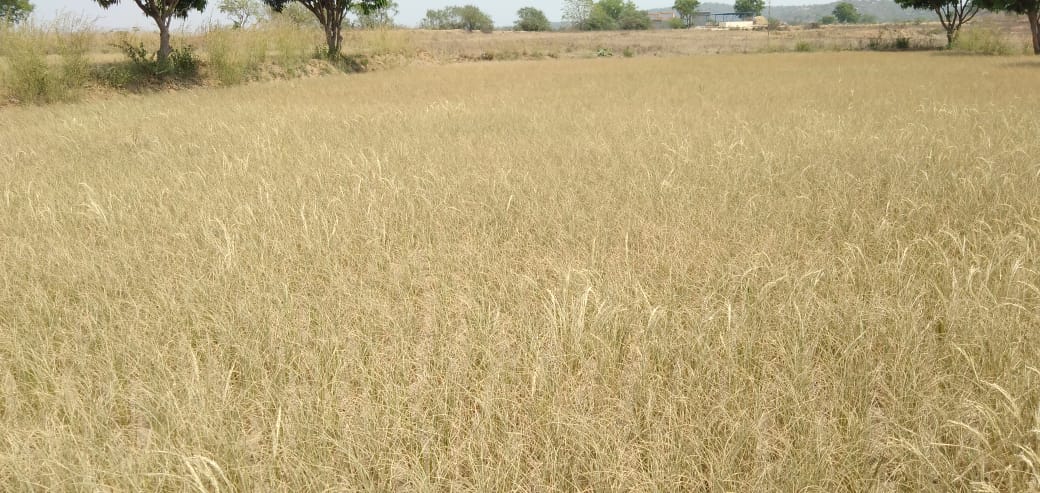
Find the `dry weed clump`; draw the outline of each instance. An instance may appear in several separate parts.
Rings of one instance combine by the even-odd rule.
[[[1034,87],[1033,66],[1004,58],[974,58],[962,64],[931,53],[821,53],[462,64],[262,84],[53,107],[7,108],[0,130],[0,489],[228,491],[375,490],[908,491],[1028,491],[1037,487],[1040,418],[1040,215],[1039,120],[1022,103]]]

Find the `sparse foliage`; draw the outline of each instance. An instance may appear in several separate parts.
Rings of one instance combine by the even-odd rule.
[[[677,12],[685,27],[689,28],[693,26],[701,3],[697,0],[676,0],[672,8]]]
[[[27,0],[0,0],[0,22],[18,23],[25,19],[31,14],[34,9],[34,5]]]
[[[520,31],[547,31],[551,30],[551,24],[543,11],[533,7],[524,7],[517,12],[518,20],[516,23],[515,28]]]
[[[360,28],[365,29],[388,28],[394,26],[394,20],[399,12],[399,4],[395,1],[390,1],[384,6],[375,8],[366,13],[363,9],[356,9],[357,19],[356,25]]]
[[[587,30],[587,24],[592,13],[594,2],[593,0],[564,0],[564,5],[562,13],[562,17],[563,21],[569,24],[572,29],[583,30]]]
[[[252,23],[258,21],[263,14],[263,6],[260,0],[222,0],[217,9],[226,15],[232,20],[234,27],[239,28],[246,28]]]
[[[319,25],[314,14],[302,5],[294,2],[286,5],[281,11],[276,11],[270,8],[270,19],[275,22],[287,24],[296,28],[315,27]]]

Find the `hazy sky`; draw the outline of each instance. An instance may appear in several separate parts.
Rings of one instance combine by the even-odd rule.
[[[414,26],[425,16],[426,10],[440,8],[451,5],[473,4],[488,13],[499,26],[513,24],[517,9],[526,6],[532,6],[542,9],[550,20],[559,21],[563,0],[437,0],[433,1],[411,0],[398,0],[400,12],[396,19],[399,24]],[[102,9],[92,0],[30,0],[36,7],[35,13],[42,20],[52,19],[57,13],[63,11],[78,14],[83,14],[91,18],[96,18],[99,26],[109,28],[130,28],[135,26],[148,29],[154,29],[154,23],[142,15],[131,0],[123,0],[122,4],[106,10]],[[193,13],[188,21],[189,25],[199,25],[210,19],[223,22],[223,18],[215,9],[220,0],[209,0],[210,5],[205,14]],[[645,9],[670,6],[672,0],[636,0],[637,5]],[[827,3],[831,0],[776,0],[773,5],[794,4]],[[729,0],[720,0],[728,4]]]

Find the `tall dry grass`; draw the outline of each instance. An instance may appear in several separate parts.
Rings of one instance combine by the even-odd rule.
[[[0,490],[299,491],[303,490],[1028,491],[1037,489],[1040,415],[1040,171],[1037,115],[1025,109],[1036,68],[1024,59],[971,58],[968,64],[929,54],[820,53],[449,65],[54,107],[6,109],[0,132]]]
[[[73,16],[62,16],[46,25],[29,22],[14,25],[0,22],[0,97],[27,103],[48,103],[75,100],[90,81],[91,63],[89,57],[95,35],[93,25],[87,20]]]

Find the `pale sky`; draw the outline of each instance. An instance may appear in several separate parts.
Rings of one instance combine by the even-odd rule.
[[[533,6],[544,11],[551,22],[560,20],[563,0],[438,0],[434,1],[412,0],[397,0],[400,6],[400,12],[396,19],[396,23],[408,26],[416,26],[423,17],[428,9],[437,9],[452,5],[474,4],[490,15],[497,26],[512,25],[516,17],[516,11],[525,6]],[[107,10],[99,8],[93,0],[30,0],[35,6],[35,15],[42,20],[53,19],[57,13],[62,12],[84,15],[89,18],[97,20],[97,26],[105,28],[126,28],[139,27],[143,29],[155,29],[154,23],[139,11],[132,0],[123,0],[121,4]],[[188,19],[188,26],[198,26],[210,20],[221,23],[227,22],[215,9],[220,0],[209,0],[209,7],[206,13],[202,14],[195,12]],[[672,4],[673,0],[635,0],[638,6],[645,9],[667,7]],[[826,3],[831,0],[775,0],[774,5],[793,5],[817,3]],[[707,0],[728,4],[730,0]]]

